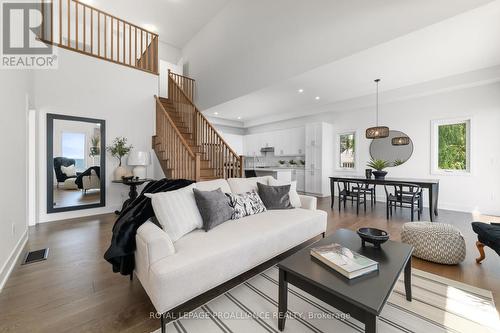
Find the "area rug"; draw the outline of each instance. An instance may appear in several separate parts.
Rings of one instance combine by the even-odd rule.
[[[500,332],[500,323],[491,292],[421,271],[413,269],[412,285],[413,301],[409,302],[405,300],[404,284],[401,276],[378,320],[378,332],[384,333],[409,332],[421,332],[430,333],[439,332],[474,333]],[[240,333],[267,332],[278,333],[277,322],[278,269],[273,267],[238,286],[167,326],[167,333]],[[365,325],[289,284],[289,316],[284,333],[321,332],[343,333],[364,332]]]

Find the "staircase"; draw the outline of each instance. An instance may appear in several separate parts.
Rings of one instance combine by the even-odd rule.
[[[171,178],[182,178],[199,181],[223,178],[243,177],[243,157],[234,152],[217,131],[197,108],[193,102],[194,92],[194,80],[184,76],[168,71],[168,98],[162,98],[155,96],[156,102],[156,134],[153,138],[153,148],[159,160],[166,177]]]

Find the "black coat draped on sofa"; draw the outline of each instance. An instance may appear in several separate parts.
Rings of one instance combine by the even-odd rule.
[[[104,255],[104,259],[113,265],[113,272],[119,272],[123,275],[127,275],[132,274],[135,265],[134,258],[134,254],[136,247],[135,235],[139,227],[150,218],[154,217],[154,213],[150,199],[145,196],[144,193],[156,193],[176,190],[190,185],[194,182],[190,180],[180,179],[175,180],[169,179],[161,179],[163,180],[153,181],[147,184],[139,196],[126,208],[121,213],[113,227],[113,233],[110,246]],[[153,219],[154,224],[156,219]]]

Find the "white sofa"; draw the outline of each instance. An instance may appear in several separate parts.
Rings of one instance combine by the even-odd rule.
[[[275,210],[226,222],[207,232],[200,229],[195,230],[173,243],[164,231],[151,222],[146,222],[139,228],[136,236],[135,273],[149,296],[158,313],[165,313],[193,298],[309,240],[325,232],[327,223],[327,213],[316,209],[316,197],[300,196],[301,208],[286,210]],[[196,187],[201,190],[213,190],[220,188],[225,192],[242,193],[256,188],[257,181],[268,184],[270,176],[242,179],[217,180],[197,183]],[[175,249],[175,254],[165,255],[172,252],[172,245]]]

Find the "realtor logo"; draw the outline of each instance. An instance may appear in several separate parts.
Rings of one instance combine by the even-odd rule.
[[[48,2],[29,2],[15,1],[15,2],[2,2],[2,22],[1,26],[2,44],[2,50],[0,68],[5,69],[53,69],[57,68],[57,57],[51,44],[42,42],[41,39],[51,39],[51,15],[44,15],[44,13],[50,13],[52,3]]]

